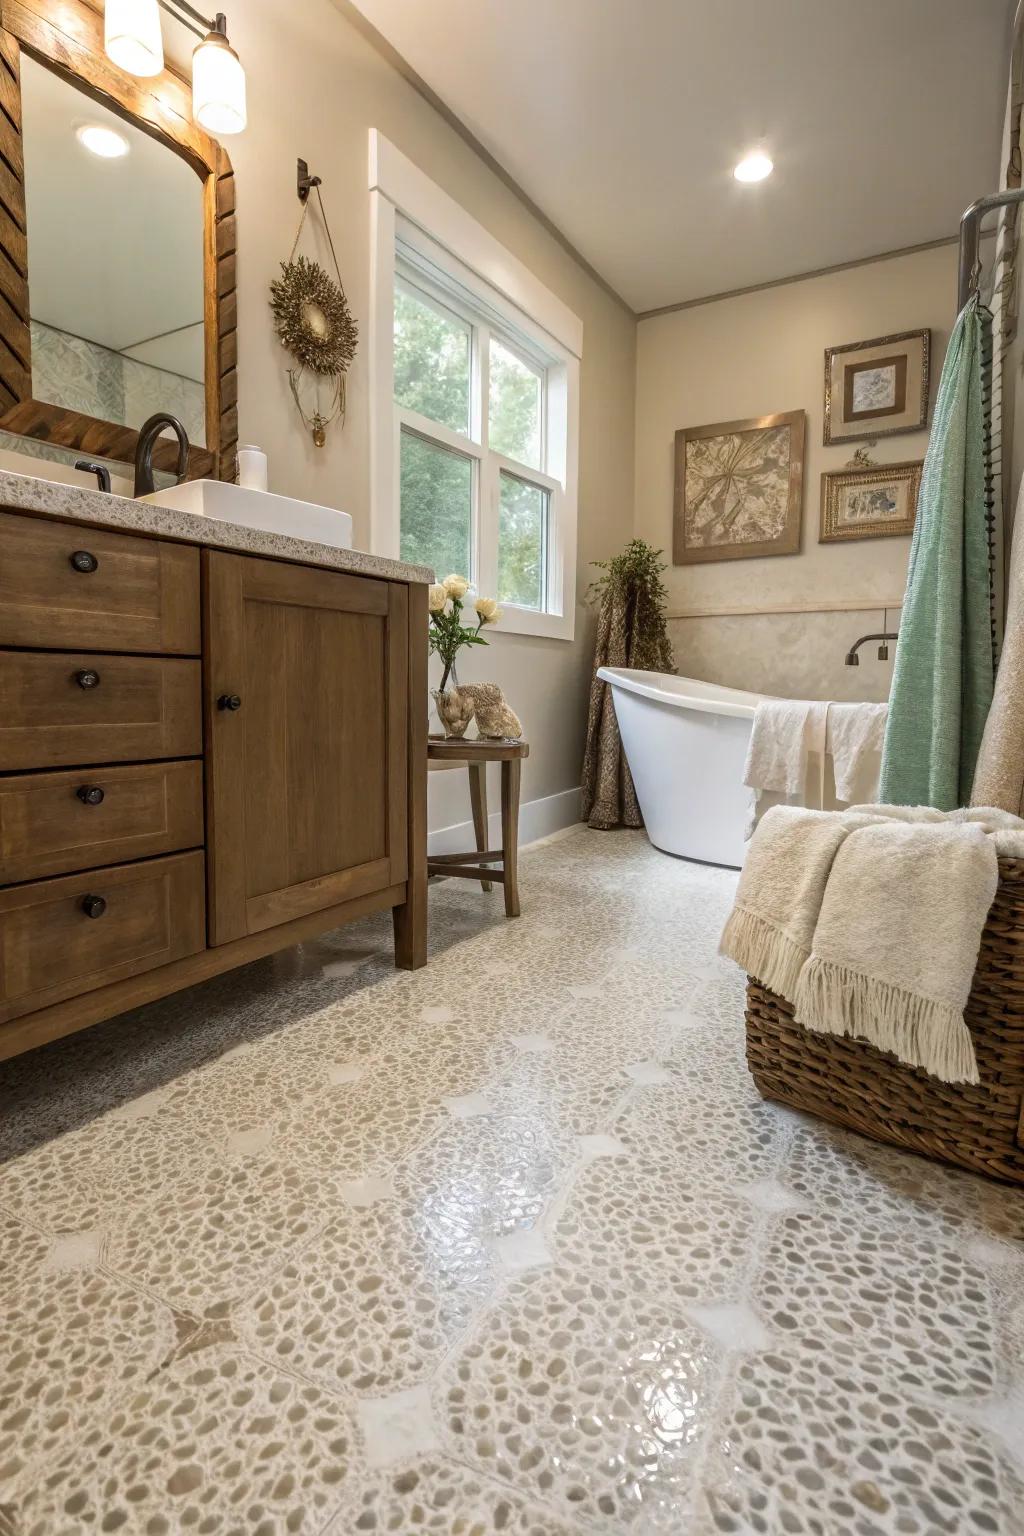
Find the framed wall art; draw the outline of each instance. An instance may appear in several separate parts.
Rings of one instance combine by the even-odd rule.
[[[824,442],[825,446],[920,430],[928,425],[930,330],[912,331],[827,349],[825,355],[824,406]]]
[[[821,513],[819,542],[844,542],[858,539],[908,535],[913,531],[923,463],[917,461],[904,463],[856,468],[824,473],[821,478]]]
[[[678,430],[675,436],[675,473],[673,562],[678,565],[798,553],[800,545],[805,427],[805,412],[796,411]]]

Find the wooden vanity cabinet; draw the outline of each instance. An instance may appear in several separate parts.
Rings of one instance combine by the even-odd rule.
[[[404,585],[217,552],[204,552],[207,651],[205,701],[208,753],[210,940],[216,945],[405,881],[407,874],[408,599]]]
[[[0,1060],[376,910],[393,909],[397,964],[412,969],[426,959],[426,585],[237,554],[14,512],[0,515]]]

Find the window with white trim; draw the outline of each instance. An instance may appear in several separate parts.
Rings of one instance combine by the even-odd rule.
[[[540,615],[562,613],[558,520],[563,514],[562,482],[550,471],[564,463],[565,451],[556,444],[561,422],[550,380],[561,360],[483,306],[478,295],[464,290],[453,273],[416,259],[416,252],[399,246],[394,269],[393,388],[398,431],[400,556],[405,560],[432,566],[441,578],[449,572],[466,573],[480,591],[496,596],[503,607]]]
[[[584,332],[581,319],[526,266],[377,130],[369,135],[371,286],[369,314],[371,547],[377,553],[430,565],[441,578],[452,570],[467,575],[479,593],[500,598],[503,614],[500,631],[572,640],[575,624],[580,363]]]

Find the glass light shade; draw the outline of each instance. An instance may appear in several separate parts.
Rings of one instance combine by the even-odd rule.
[[[122,69],[137,77],[155,76],[162,71],[164,62],[158,0],[105,0],[104,23],[104,42],[106,55]]]
[[[222,34],[213,31],[193,50],[193,116],[203,128],[215,135],[227,135],[240,132],[246,127],[246,84],[244,71],[236,54]]]

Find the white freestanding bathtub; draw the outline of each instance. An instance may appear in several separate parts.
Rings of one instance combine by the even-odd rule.
[[[679,676],[631,669],[601,668],[597,676],[610,684],[622,739],[651,843],[666,852],[701,861],[736,867],[742,865],[751,792],[743,783],[743,772],[756,705],[763,696]]]

